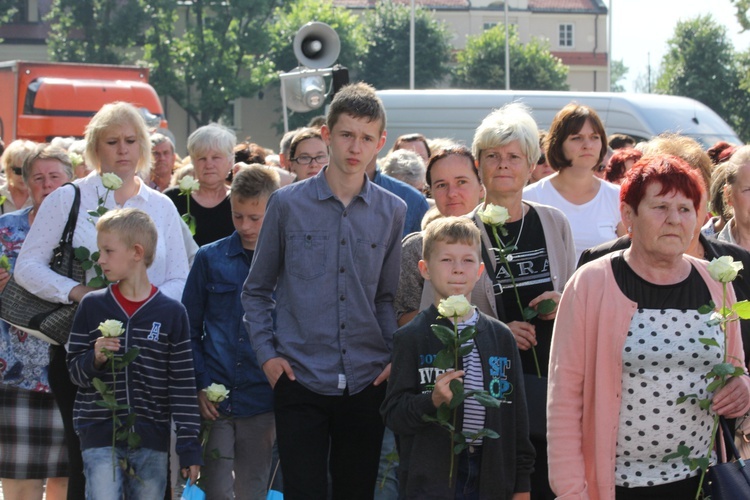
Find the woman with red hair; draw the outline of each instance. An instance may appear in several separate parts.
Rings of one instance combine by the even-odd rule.
[[[744,357],[738,322],[728,322],[726,338],[720,325],[707,323],[708,317],[697,310],[710,302],[723,304],[723,285],[709,276],[706,262],[684,254],[693,237],[705,189],[699,173],[677,157],[662,155],[642,158],[625,177],[620,194],[620,213],[631,237],[631,246],[585,265],[570,278],[560,301],[552,340],[548,408],[549,470],[551,486],[559,498],[574,498],[630,500],[648,498],[693,498],[698,490],[700,469],[693,470],[679,459],[664,461],[665,456],[676,451],[679,444],[691,448],[690,457],[705,456],[712,438],[713,412],[733,419],[750,410],[750,377],[735,377],[711,396],[706,371],[724,359],[725,340],[729,362],[744,368]],[[701,409],[698,399],[712,398],[711,411]],[[679,405],[676,400],[679,394],[698,394]],[[736,300],[731,284],[726,297],[730,305]]]

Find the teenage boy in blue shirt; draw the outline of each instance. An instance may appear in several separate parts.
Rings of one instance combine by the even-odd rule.
[[[234,178],[230,190],[230,200],[235,231],[232,235],[200,248],[188,277],[182,300],[189,316],[199,405],[204,424],[211,426],[206,449],[203,486],[209,499],[247,499],[266,498],[275,431],[272,390],[257,361],[242,321],[243,312],[240,295],[244,281],[248,274],[269,196],[279,188],[279,176],[274,170],[258,165],[240,168]],[[213,383],[222,384],[230,391],[227,399],[216,406],[207,399],[205,389]]]
[[[404,202],[366,179],[365,168],[385,143],[385,112],[373,88],[361,83],[345,86],[333,99],[321,134],[330,151],[330,164],[313,177],[283,188],[271,195],[250,273],[243,289],[244,316],[258,360],[274,390],[274,406],[285,499],[326,498],[330,471],[333,499],[372,499],[377,474],[383,425],[377,410],[384,397],[389,372],[392,335],[396,328],[393,300],[399,276],[400,244],[406,209]],[[277,329],[273,329],[272,312],[276,309]]]

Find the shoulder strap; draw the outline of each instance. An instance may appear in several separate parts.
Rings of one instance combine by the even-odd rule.
[[[74,199],[70,211],[68,219],[60,240],[60,245],[67,244],[72,245],[72,242],[80,207],[80,188],[75,184],[70,182],[63,185],[64,186],[71,185],[74,189]]]
[[[503,293],[504,291],[501,284],[497,281],[497,277],[493,270],[495,269],[496,261],[491,260],[494,256],[494,252],[490,252],[486,245],[482,242],[481,247],[482,257],[485,267],[485,272],[489,277],[492,284],[492,288],[494,295],[491,300],[495,299],[498,318],[501,321],[505,321],[505,313],[503,300],[499,300],[499,295]]]

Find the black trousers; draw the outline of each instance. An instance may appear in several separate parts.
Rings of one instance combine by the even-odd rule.
[[[332,500],[361,500],[373,498],[384,428],[379,409],[385,395],[386,383],[376,386],[371,385],[355,395],[329,396],[319,395],[282,375],[274,390],[275,401],[274,405],[279,453],[284,480],[284,500],[312,499],[311,500],[327,499],[329,471],[332,481]]]
[[[73,427],[73,408],[77,391],[77,387],[70,379],[66,363],[66,352],[64,346],[54,346],[50,347],[50,358],[48,370],[48,375],[50,387],[59,408],[64,426],[66,443],[69,460],[69,476],[67,496],[67,500],[81,500],[85,498],[85,477],[83,471],[83,462],[79,439]]]

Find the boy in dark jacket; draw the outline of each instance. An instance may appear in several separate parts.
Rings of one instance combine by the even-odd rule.
[[[161,293],[148,279],[147,269],[154,259],[158,231],[149,216],[137,208],[107,211],[97,222],[97,242],[100,252],[99,264],[108,280],[115,282],[106,289],[88,293],[79,304],[67,347],[67,361],[72,381],[79,386],[74,407],[74,425],[81,441],[87,496],[98,499],[134,499],[163,498],[166,487],[171,417],[178,428],[176,449],[184,475],[195,481],[200,471],[201,451],[198,435],[200,426],[187,314],[183,305]],[[113,410],[99,405],[104,398],[94,385],[97,378],[112,392],[118,405],[117,412],[120,427],[113,430]],[[136,347],[139,354],[125,367],[112,375],[112,353],[119,358]],[[113,433],[134,432],[141,438],[138,445],[124,435],[118,436],[113,450]],[[136,415],[132,426],[126,424],[129,414]]]
[[[391,378],[381,412],[387,425],[400,439],[399,487],[403,498],[462,498],[523,500],[529,498],[530,476],[533,469],[534,451],[528,436],[528,421],[520,359],[514,337],[505,325],[471,307],[467,314],[458,319],[459,331],[472,324],[477,330],[472,351],[459,360],[459,369],[444,371],[434,366],[434,358],[444,346],[431,330],[432,323],[442,324],[453,330],[452,318],[438,318],[438,306],[441,300],[454,296],[469,296],[482,271],[479,231],[470,219],[449,217],[432,222],[426,229],[423,244],[423,260],[419,261],[420,272],[426,280],[430,280],[435,291],[435,304],[422,312],[395,333]],[[454,482],[449,486],[451,435],[438,424],[422,420],[424,415],[435,416],[441,404],[449,404],[453,396],[448,384],[455,379],[462,381],[466,389],[483,389],[502,403],[499,408],[485,408],[470,397],[458,409],[457,432],[488,428],[500,434],[498,439],[485,438],[473,443],[456,458],[453,472]]]

